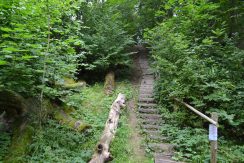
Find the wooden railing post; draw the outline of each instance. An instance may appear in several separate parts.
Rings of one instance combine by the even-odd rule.
[[[211,158],[210,162],[213,163],[217,163],[217,126],[216,126],[212,124],[210,124],[209,129],[209,138],[211,146]],[[215,121],[216,122],[218,122],[218,116],[216,112],[213,112],[211,115],[211,119]]]

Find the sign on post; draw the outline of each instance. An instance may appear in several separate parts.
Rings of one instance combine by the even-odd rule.
[[[216,126],[212,124],[210,124],[209,127],[209,140],[212,141],[217,141],[217,133],[218,135],[217,130],[217,126]]]

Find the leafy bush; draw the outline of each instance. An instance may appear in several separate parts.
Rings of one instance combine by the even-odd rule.
[[[11,140],[11,135],[9,133],[1,131],[0,138],[0,162],[3,161],[4,156],[8,153],[8,147],[10,146]]]
[[[206,126],[206,123],[201,120],[182,106],[173,101],[175,97],[195,107],[205,114],[212,112],[217,112],[219,116],[219,122],[220,126],[219,130],[220,136],[224,136],[223,140],[235,139],[241,142],[243,138],[244,116],[243,107],[243,95],[244,91],[243,86],[244,51],[236,46],[239,39],[236,31],[231,30],[232,25],[225,22],[227,18],[221,15],[224,3],[214,3],[203,1],[194,2],[192,1],[179,1],[167,1],[163,6],[165,12],[160,13],[165,17],[164,22],[159,24],[152,29],[148,29],[145,37],[150,46],[153,60],[154,69],[158,79],[155,88],[155,94],[161,105],[168,108],[176,116],[174,122],[178,125],[174,132],[179,129],[177,137],[174,133],[173,140],[179,145],[179,149],[185,158],[191,158],[191,162],[196,159],[206,160],[208,158],[200,157],[204,151],[198,143],[204,142],[200,133],[196,138],[191,136],[193,131],[201,133],[205,131],[198,129]],[[192,151],[186,151],[188,145],[191,146],[191,150],[198,151],[196,156],[186,156]],[[226,10],[233,9],[231,5],[225,5]],[[172,12],[172,16],[168,17],[164,14],[170,11]],[[230,157],[226,154],[221,156],[223,160]],[[235,6],[235,10],[239,10],[239,6]],[[197,129],[187,127],[198,127]],[[238,17],[236,21],[241,21]],[[189,134],[189,139],[186,138]],[[186,142],[183,142],[183,137]]]
[[[84,36],[85,42],[87,45],[87,54],[85,55],[84,62],[82,65],[83,68],[90,70],[106,70],[110,68],[114,68],[119,65],[129,65],[131,60],[130,57],[130,53],[126,52],[126,48],[133,43],[132,38],[125,30],[122,20],[122,15],[118,13],[118,9],[115,8],[106,4],[98,4],[94,3],[93,5],[88,6],[88,8],[84,14],[84,24],[89,27],[85,31],[86,34]]]
[[[201,28],[199,22],[206,24],[215,20],[221,23],[221,17],[215,13],[219,6],[213,3],[194,4],[190,3],[184,6],[180,6],[181,10],[179,16],[170,18],[165,22],[151,30],[146,35],[152,47],[152,56],[154,60],[154,68],[159,77],[156,87],[156,92],[158,99],[162,102],[166,101],[171,103],[173,98],[179,98],[199,108],[202,112],[207,113],[214,111],[219,113],[220,117],[220,124],[225,125],[225,135],[231,130],[237,133],[239,129],[243,128],[243,111],[241,111],[242,102],[236,99],[242,98],[243,90],[242,86],[243,80],[243,67],[244,63],[242,59],[236,58],[244,58],[244,51],[235,47],[234,42],[234,38],[227,37],[225,28],[221,28],[219,23],[212,27]],[[195,11],[193,16],[190,11]]]
[[[86,150],[82,148],[83,143],[87,141],[87,137],[85,135],[78,132],[72,130],[64,126],[62,126],[56,122],[52,120],[48,120],[46,124],[44,124],[45,130],[40,130],[36,132],[34,137],[33,138],[33,142],[30,147],[30,151],[29,151],[31,155],[26,157],[29,163],[30,162],[41,162],[45,161],[50,162],[86,162],[91,157],[92,151],[90,150]]]
[[[57,1],[53,0],[47,3],[43,1],[37,4],[35,1],[29,0],[23,1],[7,1],[1,2],[1,12],[3,19],[1,22],[0,34],[4,37],[1,37],[0,52],[0,63],[1,68],[0,73],[1,88],[15,90],[15,91],[31,95],[37,94],[42,89],[41,85],[46,84],[50,87],[45,88],[46,92],[45,94],[56,95],[58,92],[49,86],[62,79],[65,76],[72,76],[76,71],[78,63],[77,59],[84,54],[80,52],[76,52],[76,48],[84,45],[78,36],[77,33],[82,27],[79,22],[79,19],[71,19],[76,15],[74,8],[80,4],[68,1],[61,3]],[[66,23],[61,22],[65,20]]]
[[[162,107],[161,110],[162,115],[164,115],[166,122],[161,128],[162,135],[168,136],[170,142],[175,145],[175,150],[174,160],[183,160],[187,162],[210,162],[210,144],[208,138],[208,133],[205,129],[201,128],[194,128],[180,124],[182,123],[181,119],[182,115],[181,111],[171,113],[167,109]],[[218,137],[218,161],[223,162],[242,162],[244,157],[243,152],[243,144],[236,145],[236,142],[228,140],[228,141],[223,137]],[[190,118],[189,114],[186,115]]]

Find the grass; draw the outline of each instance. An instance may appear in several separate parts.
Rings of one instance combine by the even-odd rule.
[[[119,127],[117,130],[115,138],[111,145],[111,152],[114,158],[112,162],[112,163],[152,163],[153,161],[148,157],[144,157],[145,160],[142,162],[141,158],[135,157],[135,154],[133,150],[133,144],[131,144],[130,140],[132,132],[134,132],[135,129],[131,128],[129,124],[128,123],[128,111],[126,110],[124,110],[120,119],[120,122]]]
[[[123,81],[116,83],[116,91],[110,96],[104,96],[103,84],[99,83],[96,84],[83,89],[80,93],[75,93],[74,95],[67,97],[66,102],[75,108],[75,111],[70,114],[74,119],[79,119],[86,123],[91,125],[92,127],[85,132],[81,133],[74,130],[64,125],[62,125],[57,121],[50,117],[46,120],[41,129],[36,129],[35,134],[33,137],[33,142],[29,145],[28,154],[19,162],[44,162],[77,163],[87,162],[92,156],[103,131],[105,123],[107,119],[111,104],[116,98],[119,93],[125,93],[127,101],[136,96],[135,91],[130,83],[126,81]],[[129,142],[130,136],[133,131],[128,124],[128,111],[123,108],[119,124],[114,140],[111,145],[111,153],[114,158],[113,163],[135,163],[140,161],[133,159],[133,148]],[[144,163],[148,162],[146,159]]]

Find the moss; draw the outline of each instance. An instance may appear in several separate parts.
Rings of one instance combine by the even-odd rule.
[[[56,83],[56,85],[69,89],[76,88],[78,88],[86,86],[86,82],[84,81],[80,81],[76,82],[73,78],[69,78],[65,77],[61,83]]]
[[[69,106],[67,106],[67,105],[63,107],[64,112],[67,114],[72,114],[70,113],[75,112],[75,109],[73,107]]]
[[[25,162],[24,159],[25,154],[27,153],[28,147],[32,140],[32,136],[34,132],[34,130],[32,126],[23,124],[22,126],[14,130],[13,136],[12,139],[12,143],[9,149],[9,153],[7,155],[4,160],[4,163],[18,163]]]
[[[65,113],[65,111],[61,110],[57,111],[54,114],[54,118],[59,121],[59,122],[68,126],[71,128],[75,129],[76,131],[81,132],[86,129],[91,127],[91,126],[81,121],[73,119],[70,115]]]

